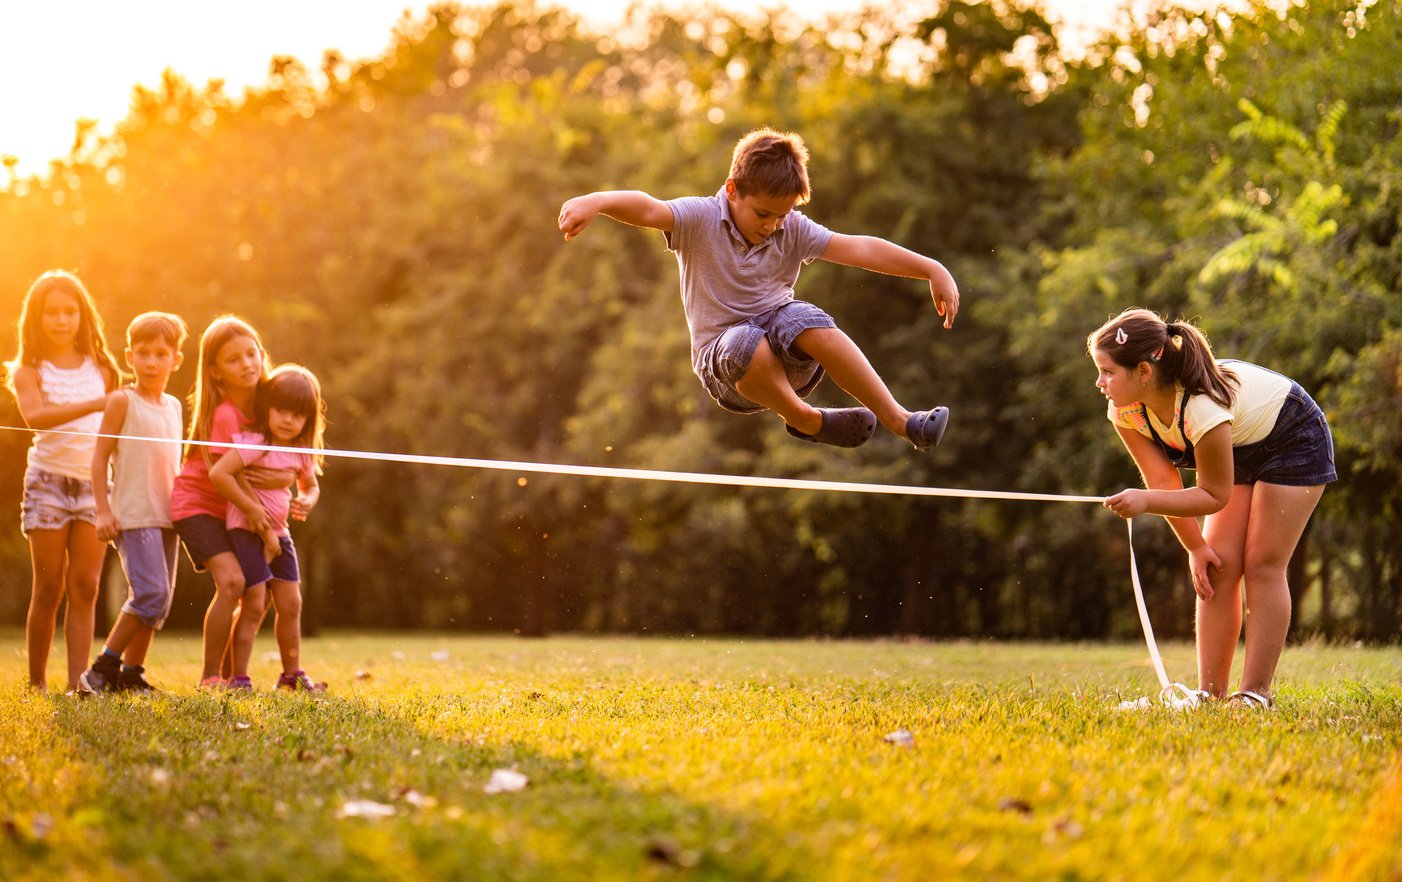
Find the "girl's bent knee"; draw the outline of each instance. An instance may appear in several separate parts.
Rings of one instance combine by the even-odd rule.
[[[242,599],[245,592],[245,580],[239,577],[216,583],[216,594],[218,599],[231,603],[237,603]]]

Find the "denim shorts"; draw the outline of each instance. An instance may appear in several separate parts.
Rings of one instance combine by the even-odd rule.
[[[1234,484],[1247,484],[1259,482],[1289,486],[1314,486],[1337,481],[1333,441],[1326,417],[1317,404],[1298,383],[1293,383],[1269,436],[1261,441],[1233,448]]]
[[[279,538],[281,552],[270,563],[264,558],[262,538],[254,532],[236,528],[228,532],[245,579],[246,588],[258,587],[272,579],[287,582],[299,582],[299,570],[295,547],[291,536],[283,534]]]
[[[217,554],[234,551],[224,519],[206,514],[199,514],[174,521],[174,527],[185,547],[187,553],[196,572],[204,572],[206,562]]]
[[[783,365],[789,382],[800,398],[806,398],[821,381],[826,373],[817,361],[793,347],[796,338],[805,330],[816,328],[836,328],[835,322],[827,313],[810,303],[794,300],[766,313],[729,328],[698,354],[697,373],[708,393],[723,409],[742,414],[757,413],[767,409],[743,397],[735,385],[748,371],[760,339],[767,339],[771,348]]]
[[[179,542],[175,530],[153,527],[119,531],[114,544],[117,549],[129,584],[129,596],[121,611],[133,616],[149,627],[158,630],[163,626],[171,608],[176,577]]]
[[[74,520],[96,525],[96,512],[91,482],[30,467],[25,471],[21,526],[24,536],[35,530],[58,530]]]

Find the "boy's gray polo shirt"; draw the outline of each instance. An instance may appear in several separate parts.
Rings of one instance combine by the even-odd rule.
[[[795,210],[786,217],[782,227],[759,245],[748,245],[731,220],[724,187],[713,197],[684,197],[668,201],[674,220],[673,230],[665,235],[668,249],[676,253],[680,270],[682,300],[690,331],[693,368],[697,368],[698,354],[729,327],[769,312],[794,299],[794,287],[801,268],[822,255],[834,233]]]

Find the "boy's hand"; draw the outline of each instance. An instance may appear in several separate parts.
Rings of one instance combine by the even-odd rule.
[[[105,513],[101,513],[97,514],[96,529],[98,539],[103,542],[108,542],[114,539],[120,530],[120,524],[110,511]]]
[[[944,326],[947,330],[952,327],[959,308],[960,298],[959,291],[953,277],[946,272],[930,278],[930,286],[932,299],[939,315],[945,317]]]
[[[599,213],[591,194],[570,199],[563,204],[558,217],[559,228],[567,241],[580,234]]]
[[[279,537],[270,528],[260,531],[264,546],[263,553],[265,560],[270,563],[281,553],[281,549]]]

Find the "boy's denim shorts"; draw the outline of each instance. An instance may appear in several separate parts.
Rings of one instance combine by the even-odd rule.
[[[1233,448],[1235,484],[1247,484],[1261,482],[1289,486],[1314,486],[1337,481],[1332,436],[1325,416],[1312,397],[1296,382],[1288,394],[1274,427],[1265,439],[1255,443]]]
[[[217,554],[234,551],[224,519],[206,514],[199,514],[174,521],[174,527],[182,542],[196,572],[204,572],[206,562]]]
[[[21,526],[24,536],[35,530],[58,530],[73,521],[82,521],[96,525],[96,512],[91,481],[74,478],[30,467],[25,471]]]
[[[179,544],[177,534],[173,529],[152,527],[120,531],[113,543],[117,549],[129,584],[129,596],[121,611],[133,616],[149,627],[159,630],[166,621],[171,608],[176,577]]]
[[[747,414],[762,412],[765,408],[749,400],[738,391],[736,384],[748,371],[760,339],[767,339],[771,348],[783,365],[789,382],[800,398],[806,398],[821,381],[826,373],[817,361],[793,347],[796,338],[805,330],[816,328],[836,328],[835,322],[827,313],[810,303],[793,300],[771,311],[729,328],[698,354],[696,371],[708,393],[721,407],[733,412]]]
[[[270,562],[263,557],[263,542],[261,536],[251,531],[240,529],[227,531],[245,578],[246,589],[256,587],[272,580],[299,583],[299,570],[296,552],[291,536],[283,534],[279,538],[281,553]]]

